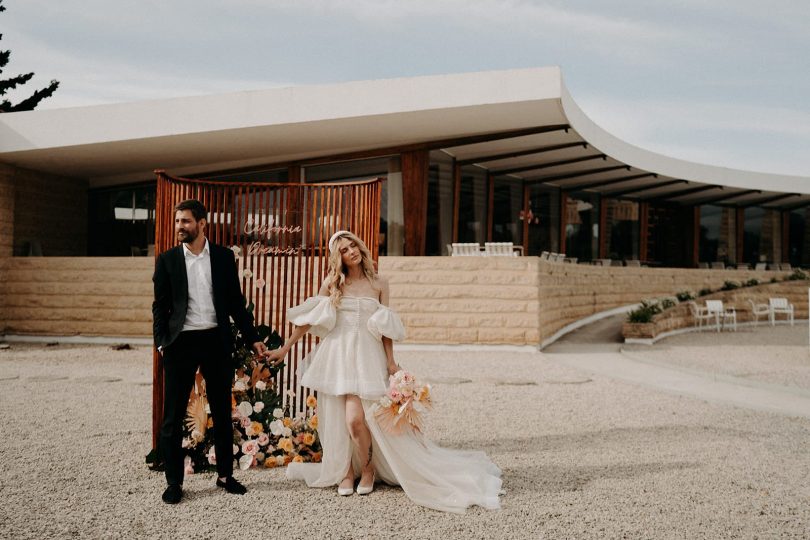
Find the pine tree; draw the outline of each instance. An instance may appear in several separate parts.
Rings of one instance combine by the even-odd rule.
[[[42,100],[51,96],[59,86],[59,82],[53,79],[47,87],[36,91],[29,97],[15,104],[5,99],[0,103],[0,112],[12,112],[33,110]],[[34,76],[33,72],[30,73],[17,75],[8,79],[0,79],[0,96],[4,96],[6,92],[26,83]],[[8,50],[0,50],[0,74],[2,74],[3,70],[9,61],[11,52]],[[3,0],[0,0],[0,13],[6,9],[2,4]],[[0,39],[2,39],[2,34],[0,34]]]

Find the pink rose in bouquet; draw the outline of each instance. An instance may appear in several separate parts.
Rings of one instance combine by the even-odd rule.
[[[389,377],[389,387],[387,393],[378,403],[374,415],[381,428],[390,433],[395,434],[401,433],[403,429],[409,429],[420,432],[423,426],[422,413],[431,408],[430,385],[419,383],[411,373],[401,370]]]

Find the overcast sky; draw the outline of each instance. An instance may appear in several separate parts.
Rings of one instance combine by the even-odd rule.
[[[810,1],[691,0],[671,1],[641,0],[556,0],[5,0],[6,11],[0,14],[1,46],[13,52],[3,76],[31,70],[37,75],[25,88],[25,94],[55,78],[62,83],[55,96],[39,105],[42,109],[342,81],[560,65],[569,91],[588,116],[607,131],[632,144],[678,158],[717,165],[810,177]]]

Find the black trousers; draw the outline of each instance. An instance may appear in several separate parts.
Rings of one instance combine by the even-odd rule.
[[[234,371],[231,359],[226,353],[219,332],[215,329],[181,332],[176,341],[163,351],[164,380],[164,417],[160,436],[163,453],[167,483],[182,485],[184,476],[184,454],[182,448],[182,429],[191,392],[198,367],[206,381],[206,392],[213,424],[217,470],[220,477],[230,476],[233,471],[233,428],[231,416],[231,393]]]

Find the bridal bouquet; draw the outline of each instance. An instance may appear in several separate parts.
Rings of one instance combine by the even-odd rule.
[[[375,418],[382,429],[392,434],[400,434],[403,429],[411,429],[420,432],[423,426],[422,413],[431,408],[430,385],[419,383],[411,373],[401,370],[389,377],[389,387],[385,396],[380,399],[377,409],[374,414]]]

